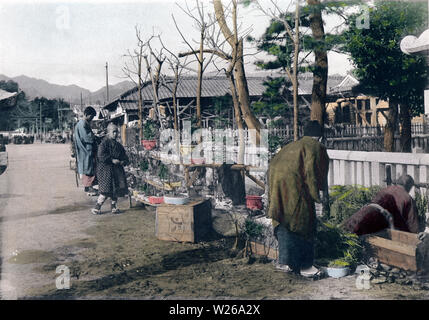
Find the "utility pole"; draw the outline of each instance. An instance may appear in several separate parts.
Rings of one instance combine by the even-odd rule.
[[[40,119],[39,125],[40,127],[40,138],[42,135],[42,110],[41,103],[39,100]]]
[[[108,76],[108,64],[106,61],[106,67],[105,65],[106,71],[106,82],[107,98],[107,103],[109,103],[109,91]]]

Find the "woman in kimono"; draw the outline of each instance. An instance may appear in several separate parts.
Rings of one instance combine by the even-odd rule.
[[[118,134],[118,127],[110,122],[107,128],[107,136],[102,141],[98,148],[97,157],[97,177],[99,185],[99,196],[96,204],[92,211],[93,214],[101,214],[101,208],[103,204],[108,197],[111,198],[111,212],[119,215],[120,211],[117,207],[117,201],[118,197],[122,197],[128,194],[128,189],[125,172],[123,166],[128,164],[129,160],[124,148],[120,143],[116,141]]]

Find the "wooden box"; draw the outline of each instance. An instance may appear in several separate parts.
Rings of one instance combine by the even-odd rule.
[[[385,229],[385,230],[373,234],[362,236],[363,239],[369,254],[377,258],[380,262],[406,270],[415,271],[428,271],[428,265],[429,261],[428,252],[428,240],[429,234],[423,241],[419,240],[417,234],[394,230]]]
[[[197,242],[205,239],[212,229],[211,204],[210,200],[197,200],[184,205],[177,205],[163,204],[158,206],[156,210],[156,222],[155,233],[157,238],[161,240],[187,242]]]
[[[260,256],[265,256],[273,260],[277,260],[278,258],[278,249],[256,241],[250,241],[250,244],[252,252],[253,253]]]

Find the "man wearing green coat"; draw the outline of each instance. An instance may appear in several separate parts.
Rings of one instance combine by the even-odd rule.
[[[319,192],[327,190],[327,178],[329,166],[329,157],[325,146],[320,143],[322,135],[322,129],[318,121],[311,121],[304,129],[304,137],[285,146],[274,156],[270,163],[268,179],[269,185],[269,198],[268,215],[272,220],[279,247],[278,268],[284,271],[291,271],[306,276],[314,276],[319,271],[313,266],[314,254],[314,239],[316,227],[316,221],[315,202],[321,203]]]

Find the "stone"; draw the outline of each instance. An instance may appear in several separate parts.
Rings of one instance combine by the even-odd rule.
[[[391,266],[381,263],[380,262],[380,266],[382,270],[386,271],[390,271],[392,268]]]
[[[391,273],[398,274],[400,273],[400,269],[398,268],[394,268],[390,270]]]
[[[395,281],[395,277],[393,276],[388,276],[387,278],[387,282],[390,283],[394,283]]]
[[[376,277],[380,276],[380,272],[376,270],[372,269],[371,268],[370,273],[371,275],[375,277]]]
[[[383,276],[376,278],[371,281],[372,284],[381,284],[386,282],[387,280],[387,278]]]
[[[398,284],[405,285],[411,285],[412,283],[413,282],[409,279],[401,279],[397,281]]]

